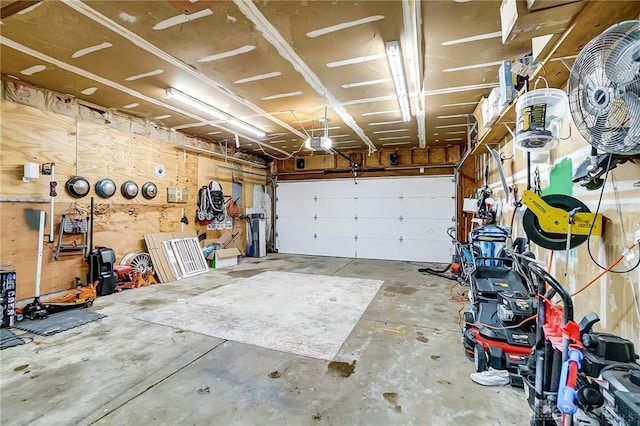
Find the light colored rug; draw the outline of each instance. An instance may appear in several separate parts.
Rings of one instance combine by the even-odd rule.
[[[384,281],[330,276],[268,271],[164,307],[135,315],[139,319],[224,339],[324,360],[333,360],[343,344],[382,285]]]

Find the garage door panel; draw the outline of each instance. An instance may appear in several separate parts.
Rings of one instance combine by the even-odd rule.
[[[279,216],[276,223],[277,233],[280,234],[292,235],[294,236],[298,233],[310,232],[313,236],[315,227],[315,222],[312,217],[298,218],[293,219],[295,220],[290,220],[286,217],[283,218]]]
[[[317,254],[317,245],[312,235],[298,234],[295,239],[285,235],[279,235],[277,239],[279,251],[285,253],[291,253],[313,255]]]
[[[453,202],[450,201],[451,207],[447,207],[447,199],[437,198],[404,198],[400,205],[403,217],[422,218],[426,217],[437,218],[446,218],[451,219],[454,215]]]
[[[446,219],[412,219],[410,218],[403,221],[401,231],[403,234],[415,236],[417,238],[426,238],[447,239],[447,228],[453,225],[453,223],[450,218]]]
[[[359,179],[358,185],[353,185],[352,179],[302,182],[304,190],[300,191],[300,186],[296,187],[297,195],[305,194],[306,199],[318,198],[312,206],[317,219],[314,223],[314,242],[310,244],[308,234],[304,234],[305,242],[301,244],[307,254],[351,257],[356,256],[365,258],[382,259],[449,262],[451,242],[446,233],[447,227],[451,226],[454,213],[454,185],[450,177],[421,177],[417,178],[387,178]],[[295,202],[277,205],[279,216],[286,221],[296,220],[297,210],[305,209],[305,216],[309,213],[309,204],[301,208]],[[295,231],[286,234],[288,238],[295,238],[310,225],[307,221],[305,225],[294,227]],[[284,212],[283,206],[294,209],[294,213]],[[287,244],[279,238],[282,247],[295,247]],[[280,183],[278,188],[285,187],[294,183]],[[283,252],[297,253],[293,250],[289,251],[279,248]],[[357,234],[357,242],[353,237]],[[310,248],[316,251],[310,253]],[[357,214],[358,220],[353,219]]]
[[[279,184],[276,189],[278,201],[286,199],[308,198],[308,188],[304,182],[289,182],[285,185]]]
[[[348,237],[353,238],[356,234],[356,221],[352,218],[323,218],[318,219],[316,223],[316,229],[318,234],[327,237]]]
[[[336,185],[334,180],[329,180],[325,181],[309,182],[313,184],[313,185],[307,189],[307,193],[313,198],[314,196],[320,199],[333,198],[352,198],[356,197],[357,185],[353,184],[353,180],[349,181],[343,181],[341,185]]]
[[[398,198],[382,197],[359,197],[357,203],[357,212],[359,217],[367,217],[390,218],[399,218],[401,213],[400,202]]]
[[[325,256],[348,257],[355,257],[356,249],[356,242],[353,237],[329,237],[319,234],[315,241],[316,254]]]
[[[333,198],[319,199],[316,204],[316,212],[319,217],[349,217],[353,218],[356,207],[356,201],[353,197],[349,198]]]
[[[453,193],[452,189],[454,185],[451,177],[432,177],[427,179],[429,180],[428,188],[425,189],[424,182],[420,182],[420,179],[412,178],[399,178],[397,184],[401,187],[402,197],[422,197],[428,195],[428,196],[443,197],[451,197]]]
[[[373,238],[399,238],[402,232],[402,225],[401,221],[396,219],[392,221],[384,219],[366,218],[358,218],[356,230],[359,237],[366,238],[370,237]]]
[[[313,217],[316,211],[315,204],[313,200],[305,199],[286,199],[282,200],[279,200],[277,205],[278,215],[282,217]]]

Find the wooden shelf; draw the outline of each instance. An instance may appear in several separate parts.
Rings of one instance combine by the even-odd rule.
[[[560,37],[530,78],[531,89],[537,78],[545,77],[550,88],[560,88],[565,85],[569,78],[570,72],[560,59],[577,55],[587,43],[606,29],[615,24],[626,20],[637,19],[640,14],[640,1],[619,1],[615,2],[599,1],[588,1],[583,9],[576,17],[570,26]],[[473,147],[469,157],[484,153],[489,144],[500,143],[509,133],[505,124],[514,129],[516,120],[515,101],[501,113],[495,124],[482,135],[477,144]]]

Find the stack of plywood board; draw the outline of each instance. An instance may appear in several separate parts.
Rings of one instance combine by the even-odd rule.
[[[183,278],[207,272],[209,268],[200,248],[199,242],[197,237],[195,231],[185,232],[161,233],[145,234],[144,238],[156,273],[160,282],[174,281]]]

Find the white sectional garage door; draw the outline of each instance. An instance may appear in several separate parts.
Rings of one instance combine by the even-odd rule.
[[[454,197],[455,185],[451,176],[439,177],[383,178],[359,179],[356,185],[353,179],[289,182],[278,182],[276,194],[276,246],[279,252],[284,253],[394,260],[437,262],[447,263],[451,261],[452,243],[446,232],[447,228],[453,225],[452,219],[455,214]]]

